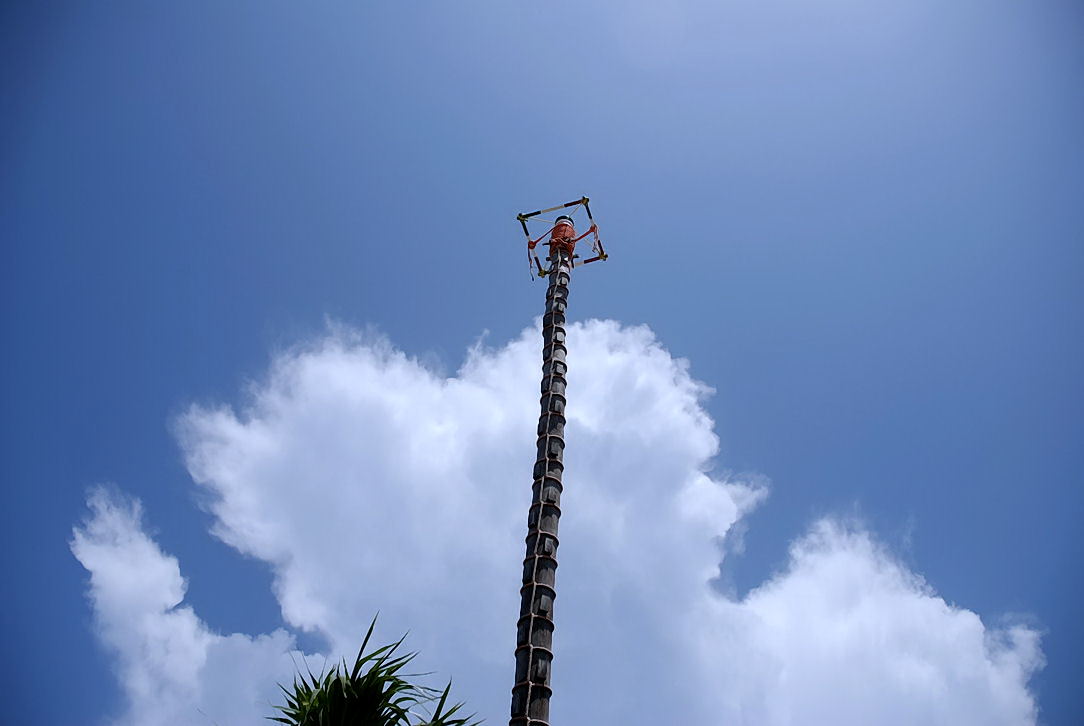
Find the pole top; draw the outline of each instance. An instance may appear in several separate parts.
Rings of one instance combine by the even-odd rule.
[[[590,209],[588,197],[584,196],[579,199],[560,205],[527,213],[521,213],[517,215],[527,241],[527,250],[529,266],[533,278],[536,268],[539,277],[544,277],[551,271],[544,268],[538,256],[534,251],[537,244],[549,235],[548,240],[544,243],[550,247],[548,258],[552,259],[564,252],[567,256],[570,266],[574,267],[592,262],[609,259],[598,234],[598,228]],[[575,243],[592,234],[592,257],[577,262],[581,257],[575,253]],[[589,229],[584,234],[577,236],[573,216],[582,205],[590,224]],[[529,223],[536,224],[536,234],[542,223],[549,226],[538,238],[532,239]],[[571,211],[559,215],[552,222],[541,217],[545,213],[566,209]]]

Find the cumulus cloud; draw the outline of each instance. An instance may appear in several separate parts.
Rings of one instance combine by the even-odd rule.
[[[294,638],[283,630],[255,637],[239,634],[225,636],[211,632],[189,607],[181,605],[187,587],[175,558],[164,554],[143,529],[140,503],[99,487],[88,497],[89,516],[85,523],[74,530],[71,548],[76,557],[91,574],[89,593],[100,638],[115,655],[117,673],[129,707],[118,723],[145,726],[176,726],[186,724],[251,724],[272,711],[269,704],[277,700],[277,682],[290,682],[296,664],[306,664],[306,657],[294,648]],[[313,658],[307,662],[319,664],[324,660]]]
[[[1028,679],[1042,661],[1036,633],[1020,625],[992,630],[972,612],[949,605],[860,529],[824,520],[793,547],[787,568],[739,601],[713,589],[727,533],[765,496],[764,487],[712,471],[719,444],[702,402],[711,390],[691,377],[686,361],[673,358],[646,328],[593,320],[570,327],[568,442],[558,581],[554,723],[901,724],[1027,724],[1036,720]],[[443,377],[384,341],[343,329],[280,355],[240,407],[192,407],[176,425],[189,470],[214,518],[213,534],[239,551],[269,563],[285,623],[326,637],[335,654],[352,652],[372,614],[380,609],[386,637],[409,629],[427,667],[456,678],[458,693],[493,724],[507,720],[518,589],[537,413],[539,337],[533,328],[501,348],[474,347],[455,377]],[[202,697],[216,644],[227,639],[209,632],[181,602],[184,586],[174,559],[164,556],[138,526],[138,510],[92,498],[92,518],[77,534],[72,549],[92,574],[91,593],[105,642],[115,649],[134,714],[154,711],[154,685],[164,681],[177,703]],[[133,557],[150,567],[154,592],[136,592],[119,573]],[[254,639],[234,635],[248,648],[266,647],[280,664],[293,646],[285,632]],[[260,688],[276,679],[264,668],[231,672]],[[185,666],[155,666],[165,649],[174,649]],[[257,723],[263,709],[231,723]]]
[[[791,548],[788,568],[737,602],[703,598],[686,638],[697,643],[701,675],[716,684],[725,684],[713,706],[739,724],[1034,724],[1037,710],[1026,680],[1043,663],[1036,632],[1019,624],[991,630],[973,612],[949,605],[922,580],[877,544],[865,530],[824,519]],[[727,643],[740,658],[726,658]]]

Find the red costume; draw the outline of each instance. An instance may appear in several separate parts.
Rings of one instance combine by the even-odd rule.
[[[577,237],[575,228],[571,219],[567,217],[560,217],[550,232],[550,238],[547,243],[551,249],[551,254],[558,248],[568,253],[569,258],[573,257],[576,243],[592,232],[594,225],[585,233]],[[534,249],[540,239],[528,242],[529,249]]]

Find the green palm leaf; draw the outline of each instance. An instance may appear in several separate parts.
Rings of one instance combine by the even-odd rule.
[[[274,707],[280,715],[268,716],[269,720],[291,726],[476,726],[482,722],[473,716],[458,717],[462,703],[447,706],[451,688],[451,682],[441,691],[415,684],[407,679],[420,674],[403,675],[402,671],[417,655],[413,652],[396,655],[405,638],[366,653],[377,621],[373,618],[352,667],[343,661],[318,677],[310,671],[295,677],[291,687],[279,686],[285,698],[285,704]]]

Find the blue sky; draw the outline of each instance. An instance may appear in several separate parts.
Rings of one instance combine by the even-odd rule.
[[[726,560],[721,580],[739,598],[786,567],[789,546],[821,516],[855,517],[943,598],[994,623],[1012,616],[1041,631],[1046,666],[1031,680],[1043,724],[1073,724],[1084,717],[1075,671],[1084,637],[1078,614],[1080,541],[1081,274],[1084,261],[1084,10],[1075,2],[780,0],[766,3],[473,3],[322,3],[302,9],[285,2],[86,5],[42,2],[1,10],[0,234],[5,243],[3,392],[5,673],[17,722],[102,724],[125,708],[111,653],[96,639],[85,570],[68,547],[92,485],[110,483],[142,501],[149,530],[188,578],[187,602],[215,632],[261,633],[288,626],[272,591],[274,566],[208,534],[217,517],[190,476],[175,428],[191,404],[239,406],[274,356],[325,333],[329,321],[385,334],[392,344],[451,377],[480,335],[496,350],[516,339],[540,311],[543,287],[528,280],[515,213],[589,193],[612,259],[576,275],[570,317],[645,325],[715,393],[703,403],[721,443],[715,470],[770,481],[768,498],[741,519],[745,551]],[[60,670],[71,680],[63,699],[44,675]],[[306,652],[327,647],[320,633],[298,635]]]

